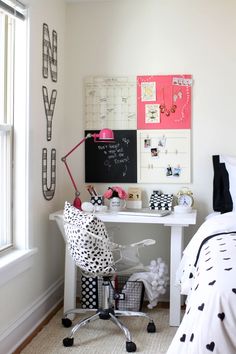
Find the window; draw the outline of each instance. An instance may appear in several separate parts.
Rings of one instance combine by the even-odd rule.
[[[15,17],[17,12],[13,10],[14,16],[8,13],[13,8],[9,6],[9,0],[7,4],[3,1],[0,1],[0,252],[14,246],[14,234],[13,219],[15,204],[15,197],[13,193],[15,190],[15,180],[14,176],[16,172],[14,167],[16,155],[15,154],[14,138],[16,134],[16,128],[20,124],[16,122],[17,118],[15,112],[19,113],[19,102],[25,102],[25,97],[21,97],[26,93],[21,89],[26,87],[26,76],[22,78],[22,73],[18,72],[22,70],[22,62],[25,67],[25,60],[26,56],[24,51],[26,38],[25,25],[22,19],[23,17],[20,13],[21,20]],[[25,126],[23,116],[21,113],[21,127]],[[19,76],[23,81],[23,85],[19,85]],[[23,70],[24,74],[27,71]]]
[[[0,116],[0,287],[31,267],[34,263],[34,255],[38,250],[35,248],[31,248],[29,243],[28,228],[28,149],[27,92],[27,69],[28,65],[27,56],[27,21],[22,21],[24,17],[21,4],[18,0],[0,0]]]

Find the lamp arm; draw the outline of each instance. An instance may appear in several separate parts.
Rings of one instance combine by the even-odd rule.
[[[62,162],[64,163],[70,178],[75,190],[77,197],[79,194],[79,192],[74,179],[72,175],[69,167],[66,160],[67,160],[67,157],[73,153],[84,141],[91,137],[93,137],[93,135],[89,133],[74,147],[64,156],[61,159]]]
[[[92,134],[87,134],[86,137],[85,137],[74,147],[73,148],[73,149],[68,152],[65,156],[60,159],[64,162],[65,162],[67,157],[81,145],[84,141],[93,136]]]
[[[96,142],[113,142],[114,140],[114,136],[113,131],[107,128],[103,128],[99,133],[89,133],[74,147],[64,156],[60,160],[64,163],[68,173],[71,181],[74,187],[76,196],[73,204],[76,208],[81,209],[81,201],[79,197],[80,194],[77,187],[67,162],[67,157],[73,153],[79,146],[89,138],[93,138],[95,143]]]
[[[68,165],[66,159],[63,160],[63,158],[61,159],[64,163],[70,178],[75,190],[77,196],[78,194],[79,196],[79,192],[73,177],[70,170]]]

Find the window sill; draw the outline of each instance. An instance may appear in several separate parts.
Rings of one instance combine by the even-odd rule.
[[[33,263],[33,258],[32,256],[37,253],[37,249],[30,249],[28,250],[12,250],[7,252],[7,253],[0,256],[0,286],[1,286],[9,281],[21,273],[32,267]]]

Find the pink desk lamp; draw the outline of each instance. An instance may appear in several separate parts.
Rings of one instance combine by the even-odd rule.
[[[114,135],[113,131],[107,128],[103,128],[99,133],[90,133],[85,136],[78,144],[63,157],[61,159],[62,161],[65,165],[70,178],[75,190],[75,198],[73,204],[75,207],[81,210],[81,205],[80,192],[79,192],[74,179],[72,175],[66,160],[69,155],[73,152],[84,142],[89,138],[93,138],[95,143],[104,142],[108,143],[110,142],[114,142]]]

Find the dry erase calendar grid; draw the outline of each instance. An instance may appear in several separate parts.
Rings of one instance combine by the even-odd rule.
[[[136,97],[136,77],[91,77],[86,78],[84,82],[85,94],[85,105],[84,109],[85,113],[85,129],[101,129],[107,127],[111,129],[137,129],[137,119],[136,104],[137,106]]]

